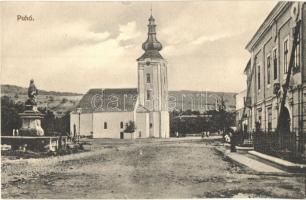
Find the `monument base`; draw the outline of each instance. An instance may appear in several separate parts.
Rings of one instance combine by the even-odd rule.
[[[22,120],[22,126],[19,132],[19,135],[22,136],[42,136],[44,135],[44,131],[41,126],[41,118],[42,120],[44,115],[40,113],[40,112],[33,109],[34,110],[27,110],[23,113],[20,113],[19,115]]]

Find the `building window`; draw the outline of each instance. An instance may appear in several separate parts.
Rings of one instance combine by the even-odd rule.
[[[151,91],[149,90],[147,90],[147,94],[146,97],[147,95],[147,100],[150,100],[151,98]]]
[[[151,77],[149,73],[147,74],[146,75],[146,81],[147,83],[151,83]]]
[[[122,130],[124,125],[123,122],[120,122],[120,127]]]
[[[267,84],[269,85],[271,82],[271,60],[269,55],[267,58]]]
[[[298,34],[297,39],[297,45],[295,50],[294,61],[294,66],[293,64],[294,68],[293,70],[295,73],[300,71],[300,34]]]
[[[273,71],[274,75],[274,80],[276,80],[278,76],[278,65],[277,61],[278,63],[277,54],[277,49],[274,49],[273,52],[273,63],[274,73]]]
[[[268,122],[268,131],[269,133],[272,132],[272,107],[268,107],[270,108],[267,108]]]
[[[261,129],[262,121],[262,110],[258,110],[258,128]]]
[[[258,90],[260,90],[261,86],[261,75],[260,71],[261,69],[259,64],[258,66],[257,79],[258,84],[257,82],[258,86]]]
[[[104,122],[104,129],[107,129],[107,122]]]
[[[287,38],[284,42],[284,50],[283,48],[284,52],[284,73],[286,74],[288,71],[288,53],[289,55],[288,46],[288,40]]]

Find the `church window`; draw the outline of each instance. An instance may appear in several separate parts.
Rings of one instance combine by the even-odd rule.
[[[147,90],[147,100],[150,100],[151,98],[151,91],[149,90]]]
[[[147,83],[151,83],[151,77],[149,73],[145,75],[147,76],[146,77]]]
[[[120,122],[120,128],[123,129],[123,122]]]
[[[104,129],[107,129],[107,122],[104,122]]]

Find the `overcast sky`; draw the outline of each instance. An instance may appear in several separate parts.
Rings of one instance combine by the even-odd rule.
[[[137,87],[137,64],[136,59],[142,55],[143,51],[141,47],[147,36],[147,26],[151,3],[157,25],[157,37],[164,47],[161,53],[168,61],[169,90],[206,90],[232,92],[237,92],[245,88],[245,78],[243,74],[243,70],[249,58],[250,54],[245,50],[245,46],[276,3],[272,1],[207,1],[205,2],[156,2],[150,3],[142,2],[60,2],[2,3],[2,39],[1,80],[2,84],[12,84],[27,87],[31,78],[33,77],[38,88],[49,90],[79,92],[84,93],[91,88],[106,88]],[[34,17],[34,21],[17,21],[17,15],[25,15]]]

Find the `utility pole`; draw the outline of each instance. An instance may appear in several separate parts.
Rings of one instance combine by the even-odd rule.
[[[281,119],[283,117],[285,106],[286,99],[290,81],[293,65],[295,53],[297,45],[297,40],[300,30],[300,26],[301,22],[299,20],[293,30],[293,43],[290,56],[288,72],[287,73],[286,81],[283,87],[283,94],[281,98],[280,112],[278,117],[277,130],[279,133],[280,129],[280,125]]]
[[[79,122],[78,126],[79,124],[78,131],[77,141],[79,141],[80,133],[80,126],[81,128],[80,123],[80,117],[82,112],[82,108],[77,108],[77,112],[79,117]]]

